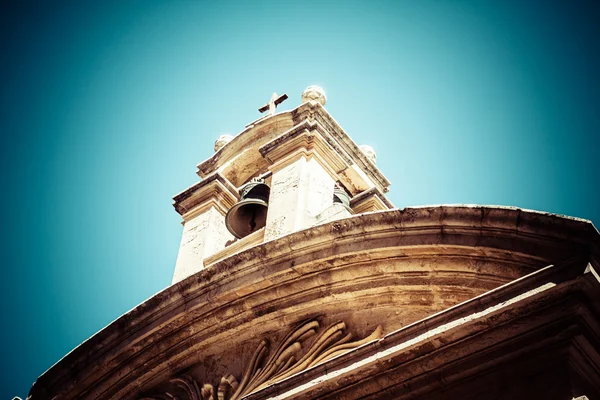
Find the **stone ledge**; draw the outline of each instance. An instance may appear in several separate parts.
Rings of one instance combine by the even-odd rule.
[[[230,207],[232,207],[239,199],[238,190],[225,178],[218,172],[211,175],[187,189],[181,192],[173,197],[173,205],[177,212],[185,218],[186,220],[193,216],[189,213],[194,213],[196,208],[210,202],[220,212],[224,215]]]
[[[209,268],[213,264],[233,255],[237,253],[248,249],[251,247],[261,244],[263,242],[265,231],[264,227],[260,229],[241,239],[237,240],[222,250],[205,258],[204,260],[205,268]]]
[[[408,260],[421,254],[433,257],[456,256],[503,261],[512,265],[537,266],[560,261],[574,254],[590,258],[592,266],[596,267],[600,236],[592,224],[587,221],[511,208],[460,206],[437,206],[384,211],[360,215],[310,228],[238,253],[166,289],[127,313],[75,349],[40,377],[31,394],[48,393],[62,393],[65,398],[85,398],[85,393],[93,387],[101,393],[111,387],[124,397],[133,395],[138,382],[148,382],[164,373],[175,372],[181,367],[178,360],[184,360],[196,351],[201,339],[228,329],[228,321],[237,326],[241,323],[229,313],[236,311],[238,318],[251,318],[259,308],[249,308],[250,314],[240,314],[236,299],[247,301],[252,293],[264,297],[260,301],[272,301],[271,296],[283,296],[277,285],[291,287],[303,277],[319,278],[319,270],[325,278],[341,265],[351,265],[394,255]],[[274,324],[278,314],[273,308],[273,315],[261,313],[263,324]],[[381,266],[374,269],[358,269],[366,273],[385,273]],[[267,302],[261,310],[267,313],[270,307]],[[301,318],[290,311],[290,318]]]
[[[389,199],[377,188],[373,187],[358,194],[350,199],[350,207],[358,214],[375,211],[381,211],[395,208]]]

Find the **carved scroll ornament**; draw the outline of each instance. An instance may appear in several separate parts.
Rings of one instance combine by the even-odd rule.
[[[189,375],[178,376],[170,380],[169,384],[173,389],[151,397],[145,397],[140,400],[236,400],[286,378],[358,347],[371,341],[382,337],[382,327],[378,326],[373,333],[361,340],[351,342],[353,334],[344,332],[346,328],[346,323],[340,321],[331,325],[321,332],[306,351],[302,353],[302,343],[315,335],[320,327],[318,320],[309,320],[289,332],[282,340],[274,352],[269,356],[269,344],[267,340],[262,340],[257,347],[245,369],[240,382],[231,373],[221,378],[216,390],[212,384],[198,382]],[[170,394],[185,392],[186,397]]]

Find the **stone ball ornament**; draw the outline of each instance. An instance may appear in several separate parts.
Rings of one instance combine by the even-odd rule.
[[[368,145],[360,145],[359,147],[360,149],[373,164],[376,164],[376,158],[377,158],[375,150],[370,146]]]
[[[218,151],[227,144],[233,139],[233,136],[228,134],[224,134],[219,136],[216,140],[214,144],[214,151],[216,152]]]
[[[321,87],[315,85],[311,85],[304,90],[302,94],[302,103],[310,101],[314,101],[319,103],[323,106],[325,106],[327,99],[325,92]]]

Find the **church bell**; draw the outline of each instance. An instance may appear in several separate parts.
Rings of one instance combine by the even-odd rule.
[[[235,204],[227,213],[225,217],[226,228],[238,239],[242,238],[260,229],[266,225],[268,203],[270,192],[269,186],[265,184],[263,179],[254,178],[240,189],[240,201]]]

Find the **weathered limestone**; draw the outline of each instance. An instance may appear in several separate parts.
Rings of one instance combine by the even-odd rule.
[[[234,239],[225,226],[224,216],[229,208],[234,205],[238,198],[237,190],[224,178],[220,174],[216,173],[174,197],[174,205],[176,209],[183,217],[183,232],[172,282],[173,284],[199,271],[204,268],[203,259],[224,248],[227,242]]]
[[[324,210],[318,215],[316,220],[316,224],[320,224],[342,219],[347,218],[354,214],[351,209],[342,204],[333,202],[333,204]]]
[[[385,398],[383,389],[410,397],[402,388],[419,388],[422,399],[444,392],[443,382],[473,382],[471,372],[511,374],[528,357],[559,357],[543,360],[584,367],[600,357],[585,342],[599,336],[597,316],[600,311],[600,285],[592,270],[600,270],[600,234],[586,221],[511,208],[493,207],[440,206],[391,210],[362,214],[316,226],[248,248],[208,265],[205,269],[175,284],[120,318],[74,350],[39,378],[31,392],[31,400],[46,399],[149,398],[174,376],[187,373],[199,382],[213,382],[230,373],[240,380],[256,346],[266,337],[279,344],[283,335],[303,320],[319,317],[324,327],[343,320],[358,338],[367,337],[380,323],[386,335],[381,341],[358,348],[252,394],[252,399],[267,398],[302,388],[297,398],[334,397],[339,389],[341,398]],[[518,297],[541,286],[545,290],[523,297]],[[411,376],[423,373],[424,381],[411,381]],[[580,359],[576,349],[586,349],[589,354]],[[391,367],[397,368],[389,376],[384,373]],[[597,370],[588,375],[600,379]],[[444,379],[435,374],[439,366]],[[592,391],[582,391],[593,400]],[[453,368],[461,359],[468,362]],[[309,382],[321,379],[323,385]],[[504,364],[485,364],[486,360]],[[547,270],[549,264],[559,268]]]
[[[310,85],[302,94],[302,104],[294,110],[275,114],[275,107],[288,97],[275,95],[258,111],[268,111],[268,115],[249,124],[244,131],[232,139],[218,140],[219,151],[209,159],[198,166],[198,175],[205,177],[217,172],[239,189],[253,177],[266,176],[271,189],[264,240],[270,240],[318,224],[350,216],[355,212],[361,212],[394,208],[384,194],[390,182],[376,169],[374,162],[374,151],[368,146],[359,148],[339,126],[323,107],[326,102],[326,95],[322,88]],[[342,185],[352,198],[366,191],[373,192],[368,202],[359,203],[358,211],[342,207],[333,204],[333,188],[335,184]],[[248,246],[256,245],[255,241],[241,240]]]
[[[315,225],[319,214],[325,209],[333,204],[333,190],[335,181],[315,159],[302,156],[281,168],[274,168],[271,183],[271,191],[265,236],[265,240],[270,240]]]
[[[328,363],[295,375],[292,379],[277,382],[260,392],[253,393],[246,398],[252,400],[271,398],[284,399],[421,399],[425,398],[434,400],[487,398],[500,400],[567,399],[586,393],[599,394],[598,351],[588,340],[594,340],[594,335],[584,331],[587,324],[595,324],[593,314],[599,303],[593,299],[600,289],[598,281],[589,274],[581,276],[581,270],[565,274],[565,265],[547,267],[506,285],[395,331],[376,341]],[[565,301],[564,297],[579,296],[580,301]]]
[[[223,229],[222,216],[234,204],[233,199],[238,197],[237,191],[253,177],[262,176],[266,177],[271,188],[271,197],[268,205],[267,224],[261,240],[271,240],[317,224],[348,217],[354,213],[353,209],[341,207],[333,202],[333,188],[335,184],[343,185],[352,197],[368,190],[375,190],[383,200],[369,207],[359,206],[360,210],[388,209],[392,207],[383,194],[389,183],[374,166],[373,159],[374,152],[365,147],[359,148],[346,134],[324,109],[326,95],[322,88],[311,86],[302,93],[302,104],[294,110],[276,114],[276,106],[286,99],[287,95],[273,95],[268,103],[258,110],[268,114],[250,124],[238,136],[222,135],[215,142],[215,154],[208,160],[198,166],[198,174],[206,180],[182,193],[195,193],[192,197],[205,199],[195,203],[192,208],[179,194],[175,199],[177,208],[184,218],[184,228],[173,283],[204,268],[203,260],[216,254],[230,254],[231,251],[222,252],[233,238]],[[251,241],[241,238],[234,248],[239,250],[256,245],[256,236]],[[220,184],[209,184],[213,176],[218,176]],[[215,201],[210,200],[212,190],[218,190]],[[229,195],[225,197],[221,194],[229,191]]]
[[[271,164],[272,180],[271,196],[267,221],[265,240],[270,240],[319,223],[351,215],[349,210],[345,213],[341,210],[328,212],[329,216],[319,215],[333,205],[333,187],[338,182],[356,193],[363,190],[378,189],[377,185],[355,162],[355,156],[344,151],[338,141],[333,138],[322,125],[308,119],[259,148],[261,155]]]
[[[381,211],[394,208],[394,206],[380,190],[374,187],[358,194],[350,200],[350,205],[354,212],[359,214],[361,213],[375,211]]]
[[[352,340],[352,333],[345,333],[346,324],[342,321],[331,325],[320,332],[317,340],[313,340],[321,327],[318,320],[314,319],[300,324],[287,335],[290,339],[281,342],[278,347],[270,351],[267,340],[262,340],[257,346],[249,363],[251,367],[246,370],[243,376],[236,377],[229,372],[218,381],[213,382],[199,381],[188,375],[184,374],[171,380],[162,390],[157,390],[161,396],[172,398],[172,393],[183,389],[189,399],[202,399],[213,398],[217,393],[219,400],[236,400],[270,386],[275,382],[280,381],[314,366],[319,365],[332,358],[353,350],[365,344],[382,338],[382,329],[380,325],[368,336],[360,340]],[[311,346],[305,349],[300,359],[299,352],[303,350],[304,342],[312,342]]]
[[[224,248],[227,241],[232,240],[233,236],[228,232],[223,223],[223,214],[218,211],[214,206],[210,207],[189,220],[184,222],[183,227],[184,227],[172,282],[175,283],[199,271],[204,268],[203,259],[208,256]]]

